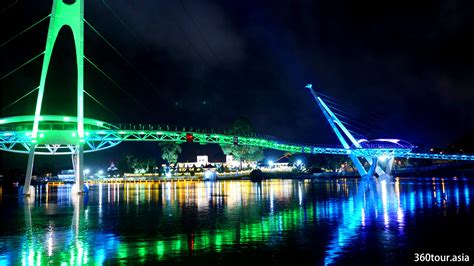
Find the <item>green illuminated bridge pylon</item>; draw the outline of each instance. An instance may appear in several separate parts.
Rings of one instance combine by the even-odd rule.
[[[73,159],[73,166],[75,171],[76,191],[82,194],[84,187],[83,162],[85,153],[97,151],[113,147],[122,142],[131,141],[173,142],[177,143],[192,142],[204,144],[225,144],[253,146],[295,153],[320,154],[335,154],[349,156],[362,176],[372,176],[375,172],[379,177],[390,173],[391,163],[395,157],[449,160],[467,160],[474,161],[474,155],[459,155],[412,153],[414,147],[398,140],[388,139],[371,141],[355,139],[347,130],[318,95],[308,86],[318,104],[341,143],[343,147],[288,143],[271,137],[248,136],[236,135],[230,132],[204,132],[182,129],[171,129],[167,126],[132,124],[113,124],[89,118],[84,118],[84,58],[84,0],[69,1],[66,3],[62,0],[53,0],[53,5],[49,25],[45,50],[42,54],[43,61],[34,116],[30,115],[0,118],[0,150],[28,154],[28,159],[25,183],[22,193],[28,195],[32,191],[30,186],[33,169],[35,155],[71,155]],[[42,114],[41,110],[45,91],[45,84],[51,57],[54,46],[59,33],[64,27],[68,27],[72,30],[75,48],[77,65],[77,116],[63,116]],[[362,158],[372,165],[367,171],[363,165]],[[382,158],[388,162],[384,165],[380,164]]]
[[[33,169],[34,159],[37,147],[40,148],[39,144],[57,147],[75,147],[71,152],[73,155],[73,165],[75,170],[76,180],[76,186],[79,193],[83,192],[84,183],[83,172],[83,149],[85,141],[84,138],[84,36],[84,4],[83,0],[71,1],[53,0],[53,4],[48,29],[46,45],[43,55],[43,60],[34,117],[19,117],[13,119],[13,121],[20,121],[26,118],[30,120],[22,122],[32,122],[32,126],[27,144],[29,153],[25,185],[23,188],[23,194],[30,194],[30,183]],[[41,124],[44,120],[41,112],[45,90],[45,85],[52,54],[56,41],[61,30],[66,27],[70,27],[73,35],[75,49],[77,68],[77,113],[74,120],[75,127],[73,131],[77,138],[70,138],[65,131],[51,131],[48,138],[41,140],[45,133],[40,132]],[[0,124],[8,123],[10,119],[2,119]],[[54,143],[58,144],[45,144],[45,142]],[[2,135],[9,135],[7,132]],[[19,138],[18,134],[13,134]]]

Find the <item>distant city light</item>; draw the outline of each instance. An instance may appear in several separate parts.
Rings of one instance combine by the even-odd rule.
[[[302,165],[302,160],[298,159],[296,162],[297,167],[298,166]]]
[[[206,170],[204,174],[205,179],[212,179],[214,175],[214,173],[210,170]]]
[[[104,173],[104,171],[102,170],[100,170],[96,173],[99,175],[103,175]]]
[[[90,169],[84,169],[84,174],[87,175],[90,173]]]

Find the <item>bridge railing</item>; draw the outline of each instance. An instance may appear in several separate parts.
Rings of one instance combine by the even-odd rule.
[[[278,141],[277,137],[254,133],[236,133],[235,131],[226,129],[217,129],[197,128],[174,125],[158,124],[143,124],[123,123],[113,124],[120,130],[156,130],[186,132],[194,133],[215,134],[234,135],[244,137],[261,138],[269,140],[273,140]]]
[[[396,144],[384,143],[382,144],[364,144],[360,146],[365,149],[408,149],[415,148],[412,146],[404,146]]]
[[[448,162],[440,164],[433,165],[427,166],[412,166],[398,167],[394,167],[395,174],[396,173],[406,173],[410,172],[429,171],[438,170],[442,169],[458,167],[468,165],[472,165],[472,162],[461,161],[453,162],[455,161],[451,162]]]
[[[39,126],[39,130],[76,130],[77,128],[77,124],[73,123],[48,122],[44,122],[46,123],[40,123]],[[4,125],[0,126],[0,131],[31,131],[33,127],[34,126],[30,123],[25,123],[27,124],[16,124]],[[100,126],[98,125],[89,125],[85,124],[84,127],[85,130],[101,130],[109,128],[110,129],[111,128],[106,125],[102,124]]]

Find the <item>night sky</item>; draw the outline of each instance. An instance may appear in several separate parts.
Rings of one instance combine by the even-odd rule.
[[[235,118],[246,117],[251,121],[257,132],[296,142],[319,144],[337,144],[337,140],[304,85],[311,82],[316,90],[329,96],[346,112],[351,113],[349,122],[358,128],[353,128],[368,138],[391,137],[404,139],[421,146],[444,146],[474,134],[474,101],[474,51],[474,1],[344,1],[340,0],[322,1],[210,1],[205,0],[145,1],[85,1],[85,17],[128,61],[124,60],[85,25],[85,55],[116,81],[120,89],[87,63],[85,67],[85,89],[105,105],[107,110],[86,97],[86,116],[110,122],[169,124],[198,128],[226,128]],[[43,113],[73,115],[75,108],[75,70],[74,53],[70,32],[64,31],[58,41],[47,81]],[[50,13],[52,1],[5,0],[0,3],[1,43]],[[46,21],[0,49],[1,62],[0,71],[1,76],[44,50],[48,22]],[[1,81],[1,103],[3,108],[38,85],[42,60],[40,59]],[[118,148],[96,155],[113,160],[123,152],[155,154],[158,145],[142,144],[121,144]],[[3,111],[1,116],[33,114],[37,93]],[[2,162],[8,164],[15,158],[26,161],[26,156],[13,156],[2,153]],[[216,153],[216,147],[193,147],[196,152]]]

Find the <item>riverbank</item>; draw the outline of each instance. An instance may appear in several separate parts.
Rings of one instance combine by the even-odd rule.
[[[393,169],[392,176],[397,177],[410,177],[414,176],[430,178],[434,177],[453,178],[458,177],[462,178],[467,177],[474,177],[474,168],[469,167],[452,167],[448,168],[430,167],[425,167],[406,169],[402,170],[398,169]],[[86,183],[94,184],[97,183],[136,183],[159,182],[192,182],[205,180],[203,175],[197,175],[191,176],[187,175],[181,176],[172,176],[168,177],[162,176],[146,176],[108,178],[98,179],[86,179]],[[360,178],[359,173],[349,172],[328,172],[312,174],[291,172],[283,172],[263,171],[263,180],[282,179],[327,179],[350,178]],[[251,180],[250,175],[251,171],[242,171],[230,173],[218,173],[216,180]],[[13,183],[2,181],[0,185],[7,191],[16,189],[24,183],[22,181]],[[35,186],[48,184],[53,186],[67,184],[67,183],[56,180],[47,182],[32,180],[32,185]]]

